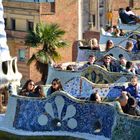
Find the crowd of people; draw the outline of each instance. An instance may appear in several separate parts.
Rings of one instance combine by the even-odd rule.
[[[138,83],[138,78],[137,76],[133,76],[130,83],[128,83],[128,85],[125,89],[124,88],[121,92],[120,96],[115,99],[114,101],[120,102],[119,103],[121,108],[120,109],[117,105],[117,109],[122,112],[130,115],[136,116],[140,116],[140,85]],[[91,94],[89,99],[91,99],[89,100],[97,103],[100,103],[104,101],[101,97],[98,92],[96,92]]]
[[[140,116],[140,85],[138,83],[138,77],[134,75],[131,79],[130,83],[128,83],[128,85],[125,89],[125,90],[123,89],[119,97],[114,100],[115,101],[119,102],[121,107],[120,111],[127,114],[136,116]],[[41,98],[50,96],[53,93],[57,91],[63,91],[63,88],[60,79],[56,78],[54,79],[53,79],[50,87],[47,91],[47,93],[44,93],[42,87],[40,86],[34,85],[36,84],[32,81],[34,80],[28,80],[23,87],[19,93],[20,96],[33,97],[39,97]],[[100,103],[105,101],[101,97],[98,92],[96,92],[91,94],[89,100],[95,102]]]
[[[127,87],[122,91],[121,95],[117,98],[115,99],[120,103],[121,109],[121,111],[128,114],[136,116],[140,116],[140,86],[138,83],[138,77],[136,76],[137,72],[137,67],[131,61],[127,61],[127,60],[121,53],[119,56],[119,60],[114,60],[112,54],[108,54],[103,57],[102,64],[101,62],[100,66],[107,71],[112,72],[121,72],[127,74],[132,74],[134,75],[131,80]],[[56,78],[54,79],[53,79],[50,87],[47,91],[47,93],[44,93],[43,87],[39,85],[35,85],[35,82],[32,80],[28,80],[24,85],[20,91],[19,94],[21,96],[32,97],[36,97],[43,98],[49,96],[53,93],[57,91],[63,91],[63,88],[60,79]],[[119,11],[119,15],[123,23],[128,24],[132,24],[139,23],[140,21],[139,17],[137,16],[132,12],[130,7],[126,7],[126,9],[121,8]],[[122,29],[120,29],[116,26],[106,26],[105,33],[106,36],[113,36],[115,37],[124,36],[125,34]],[[96,57],[93,55],[89,55],[87,63],[84,64],[79,70],[96,64]],[[91,50],[96,50],[100,51],[100,46],[96,38],[94,38],[89,40],[89,43]],[[98,92],[94,92],[96,93],[92,93],[89,99],[91,101],[93,101],[99,103],[103,102],[103,100],[100,96]],[[128,41],[125,48],[127,52],[132,52],[134,48],[134,44],[132,41]],[[107,40],[105,48],[105,51],[108,51],[114,47],[114,42],[111,40]],[[74,71],[75,69],[73,65],[67,65],[66,70]],[[140,50],[140,39],[137,39],[136,48]],[[61,65],[57,65],[57,68],[61,69]]]

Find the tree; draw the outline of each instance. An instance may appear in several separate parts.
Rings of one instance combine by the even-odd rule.
[[[39,51],[31,56],[27,63],[28,65],[32,63],[34,61],[36,61],[36,66],[37,70],[41,72],[42,74],[42,79],[44,83],[46,79],[46,77],[44,80],[44,76],[45,78],[47,74],[46,68],[46,64],[47,65],[47,67],[49,62],[53,62],[56,60],[61,58],[59,53],[57,52],[57,48],[62,48],[66,46],[67,45],[65,41],[62,41],[62,37],[65,33],[65,31],[61,29],[60,29],[59,25],[55,24],[44,24],[40,23],[35,26],[34,30],[28,32],[30,33],[26,36],[25,43],[28,47],[39,48]],[[45,70],[44,68],[45,66]]]

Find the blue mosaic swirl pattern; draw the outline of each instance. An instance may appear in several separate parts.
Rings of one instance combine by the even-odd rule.
[[[91,134],[102,135],[109,138],[111,137],[111,132],[115,117],[114,118],[115,113],[114,108],[111,106],[106,104],[86,103],[83,102],[79,103],[73,100],[67,95],[67,96],[61,93],[56,93],[58,94],[52,94],[50,98],[42,100],[40,99],[23,99],[21,98],[17,100],[16,117],[15,115],[14,126],[15,128],[30,131],[56,131],[60,130],[63,131],[76,132],[87,133]],[[74,129],[69,128],[67,124],[70,119],[70,118],[63,120],[63,119],[66,114],[69,105],[72,105],[76,110],[76,114],[73,115],[73,119],[75,119],[77,123],[76,127],[72,128]],[[53,123],[54,119],[58,119],[58,115],[59,113],[57,110],[56,103],[55,105],[55,100],[58,96],[62,98],[64,101],[64,107],[62,108],[61,117],[60,121],[61,125],[60,127],[54,127]],[[47,113],[46,112],[44,108],[46,104],[50,103],[52,106],[54,114],[54,118],[53,118]],[[43,114],[47,116],[49,122],[45,125],[40,125],[38,121],[39,116]],[[95,124],[98,120],[99,121],[101,126],[101,131],[97,132],[95,132],[95,128],[96,128]]]
[[[89,98],[91,94],[97,91],[100,95],[100,96],[105,97],[110,100],[113,100],[120,96],[121,92],[124,88],[123,84],[122,86],[118,86],[114,84],[111,85],[107,87],[98,88],[100,87],[95,87],[94,84],[93,84],[89,82],[84,78],[79,77],[75,77],[73,78],[66,83],[65,82],[64,89],[64,90],[73,96],[77,98]]]

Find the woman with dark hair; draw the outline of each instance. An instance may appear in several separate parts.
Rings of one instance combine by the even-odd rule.
[[[43,90],[41,86],[39,86],[35,87],[35,84],[33,80],[30,79],[28,80],[27,81],[24,85],[19,94],[19,95],[23,96],[32,97],[45,97],[45,93],[44,95]]]
[[[53,79],[52,84],[48,91],[47,92],[47,96],[52,94],[53,92],[63,90],[61,82],[58,78],[54,78],[56,79]]]
[[[105,51],[107,51],[114,47],[114,44],[112,40],[107,40],[106,45]]]
[[[96,93],[91,94],[90,99],[90,101],[94,101],[100,103],[101,102],[101,98],[99,94],[97,93],[99,92],[94,92]]]
[[[35,86],[35,84],[33,80],[30,79],[26,81],[26,82],[19,93],[19,95],[23,96],[27,96],[30,94],[28,93],[34,92]]]

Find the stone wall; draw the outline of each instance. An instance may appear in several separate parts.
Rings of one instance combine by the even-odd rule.
[[[61,0],[57,0],[55,3],[55,11],[53,15],[41,15],[40,20],[47,23],[55,23],[59,24],[62,29],[66,31],[66,33],[64,37],[65,40],[67,40],[68,44],[69,47],[68,47],[64,49],[59,49],[60,55],[61,53],[62,58],[61,62],[65,62],[74,60],[74,59],[76,55],[76,50],[77,50],[76,46],[73,45],[76,40],[77,40],[78,36],[78,1],[71,0],[67,1]]]

